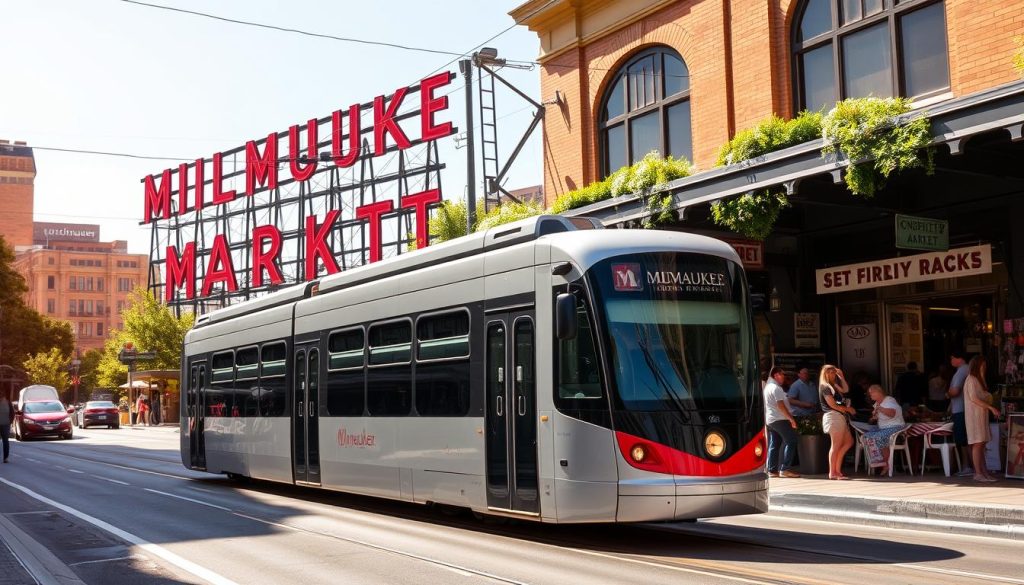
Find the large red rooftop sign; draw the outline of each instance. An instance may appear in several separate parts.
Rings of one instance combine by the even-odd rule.
[[[449,103],[443,90],[455,75],[446,72],[423,79],[419,83],[350,107],[247,143],[242,147],[176,166],[144,178],[144,224],[152,224],[151,271],[163,266],[162,284],[151,274],[150,289],[163,288],[163,299],[170,304],[196,304],[197,297],[245,297],[278,284],[315,279],[319,272],[334,273],[348,267],[382,259],[386,248],[400,254],[411,233],[418,247],[428,246],[427,221],[430,207],[440,201],[440,169],[435,141],[456,132],[451,122],[440,120]]]

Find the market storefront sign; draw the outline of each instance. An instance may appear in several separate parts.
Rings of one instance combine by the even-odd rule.
[[[748,270],[760,270],[764,269],[764,242],[742,239],[724,239],[725,242],[732,246],[739,256],[741,260],[743,267]]]
[[[989,273],[992,271],[991,246],[987,244],[939,252],[935,252],[816,270],[816,286],[817,294],[827,294],[887,286]]]
[[[895,218],[895,248],[919,250],[946,251],[949,247],[949,238],[948,221],[897,214]]]

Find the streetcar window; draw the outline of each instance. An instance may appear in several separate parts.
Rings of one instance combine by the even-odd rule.
[[[333,332],[328,337],[329,365],[327,380],[327,413],[332,416],[363,416],[365,404],[364,349],[365,335],[361,328],[343,331]]]
[[[369,328],[369,363],[371,367],[367,369],[367,410],[371,416],[405,416],[410,414],[412,403],[411,341],[412,329],[410,321],[405,320],[388,323],[373,325]]]
[[[235,359],[236,370],[234,390],[235,402],[242,416],[258,416],[259,386],[257,382],[258,374],[259,351],[255,346],[236,350]]]
[[[213,355],[211,362],[211,374],[210,383],[205,393],[206,397],[207,416],[216,417],[226,417],[231,416],[234,405],[232,400],[234,377],[234,356],[231,350]]]
[[[381,365],[401,363],[408,363],[411,358],[411,324],[408,320],[370,326],[369,331],[370,348],[369,365]]]
[[[335,370],[358,367],[362,367],[364,363],[364,331],[360,328],[331,333],[328,340],[329,358],[329,370]]]
[[[262,345],[260,357],[259,404],[259,410],[262,415],[276,417],[285,416],[286,404],[286,344],[282,342]]]
[[[417,337],[418,343],[417,360],[429,360],[465,357],[469,357],[469,314],[465,310],[449,313],[421,317],[417,323]]]
[[[602,397],[599,369],[595,338],[590,323],[587,306],[577,297],[577,317],[578,327],[577,334],[574,338],[560,341],[559,352],[558,398],[562,400],[594,400]]]

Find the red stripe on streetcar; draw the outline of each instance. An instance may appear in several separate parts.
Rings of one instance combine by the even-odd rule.
[[[717,462],[702,458],[686,452],[623,432],[615,432],[620,451],[627,462],[638,469],[660,473],[688,476],[730,476],[754,471],[763,466],[766,448],[763,430],[755,434],[750,441],[726,460]],[[640,446],[646,455],[643,461],[637,462],[632,455],[633,450]],[[756,455],[759,446],[761,455]]]

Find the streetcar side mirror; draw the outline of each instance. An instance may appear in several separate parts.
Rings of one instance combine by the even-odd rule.
[[[575,296],[569,293],[557,294],[555,305],[555,327],[557,339],[566,340],[576,337],[578,327]]]

